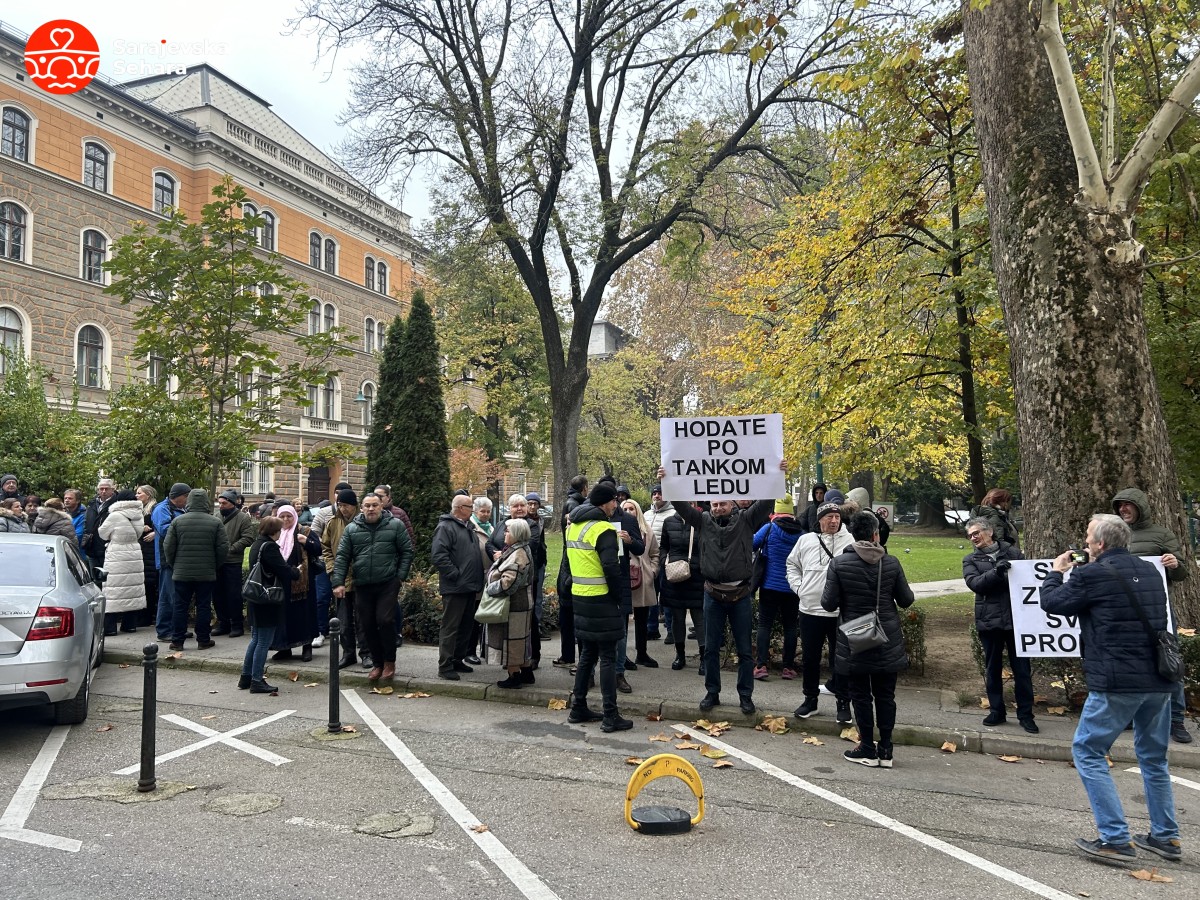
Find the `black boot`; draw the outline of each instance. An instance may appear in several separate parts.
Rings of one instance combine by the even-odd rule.
[[[603,720],[604,716],[601,713],[591,710],[585,702],[572,707],[567,721],[572,724],[582,724],[595,722]]]
[[[251,678],[247,675],[241,675],[238,682],[238,690],[244,690],[249,689],[251,685]]]
[[[535,676],[531,667],[522,667],[519,676],[521,684],[535,684]]]
[[[700,655],[700,659],[698,667],[698,675],[703,678],[706,674],[705,653],[705,649],[703,645],[699,646]]]
[[[270,685],[264,680],[252,681],[249,688],[250,694],[269,694],[274,695],[278,693],[277,688]]]
[[[356,661],[355,655],[351,653],[349,654],[343,654],[339,660],[338,669],[344,669],[353,665]]]
[[[671,665],[672,670],[679,671],[686,667],[686,655],[682,645],[677,645],[676,657],[673,661]]]

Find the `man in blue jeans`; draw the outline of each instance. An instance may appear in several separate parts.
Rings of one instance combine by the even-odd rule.
[[[156,619],[156,631],[157,637],[160,642],[171,640],[175,604],[175,592],[171,567],[166,563],[162,553],[162,542],[173,519],[182,514],[191,488],[186,483],[176,483],[171,486],[167,498],[159,502],[152,511],[151,520],[156,533],[155,546],[155,556],[158,573],[158,601]]]
[[[1175,685],[1158,674],[1155,644],[1148,632],[1167,629],[1167,599],[1162,579],[1154,566],[1128,552],[1132,529],[1116,515],[1095,515],[1089,523],[1086,542],[1090,563],[1072,569],[1070,550],[1057,557],[1041,588],[1041,608],[1049,614],[1079,616],[1084,673],[1089,692],[1073,741],[1073,760],[1088,796],[1100,837],[1094,840],[1079,838],[1075,843],[1084,853],[1107,862],[1136,861],[1138,847],[1167,860],[1180,861],[1182,853],[1167,758],[1170,729],[1170,697]],[[1106,757],[1114,741],[1131,722],[1134,730],[1134,747],[1143,781],[1150,822],[1149,834],[1131,835]],[[1064,584],[1063,575],[1070,571],[1072,575]]]

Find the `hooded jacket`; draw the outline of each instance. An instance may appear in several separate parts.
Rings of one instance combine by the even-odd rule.
[[[462,521],[449,512],[439,517],[432,541],[431,560],[439,574],[439,590],[442,595],[457,594],[475,594],[483,589],[485,575],[475,529],[470,521]]]
[[[236,509],[227,517],[221,512],[221,518],[229,546],[229,552],[224,564],[241,567],[247,550],[254,544],[258,536],[258,529],[255,523],[248,513],[241,509]]]
[[[29,533],[31,529],[26,521],[26,517],[24,512],[11,509],[4,507],[0,507],[0,533]]]
[[[858,504],[860,511],[864,510],[875,513],[870,495],[867,489],[863,487],[856,487],[847,492],[846,499]],[[891,528],[887,520],[877,516],[880,536],[879,545],[886,547]]]
[[[843,623],[876,610],[888,639],[885,644],[851,656],[846,636],[838,630],[835,669],[840,674],[865,674],[899,672],[907,667],[908,661],[898,609],[910,607],[915,599],[899,562],[874,542],[856,541],[831,562],[822,596],[822,605],[827,611],[839,611],[839,621]]]
[[[988,520],[992,527],[994,539],[1009,544],[1019,550],[1019,537],[1016,528],[1005,511],[997,507],[980,505],[973,508],[970,514],[972,518],[978,517]]]
[[[822,606],[822,598],[830,563],[855,542],[844,525],[832,535],[823,534],[818,531],[808,532],[798,540],[786,560],[786,574],[790,588],[799,597],[799,611],[804,614],[827,617],[836,616],[835,612],[827,610]]]
[[[793,592],[787,573],[787,559],[804,532],[804,527],[791,516],[780,516],[760,528],[755,534],[753,540],[753,547],[766,558],[766,573],[761,587],[771,590],[786,593]]]
[[[577,638],[582,641],[614,642],[626,634],[627,626],[622,604],[621,582],[624,580],[628,590],[628,578],[623,579],[618,557],[617,543],[619,539],[613,529],[605,527],[595,539],[594,543],[608,589],[606,594],[595,596],[574,595],[574,621]],[[573,510],[570,516],[571,523],[594,521],[605,522],[608,518],[603,509],[585,502]],[[569,567],[569,556],[564,555],[564,564]]]
[[[668,519],[678,515],[671,501],[664,501],[661,508],[656,509],[652,502],[644,511],[643,515],[649,529],[661,546],[662,540],[663,523]]]
[[[78,540],[72,517],[64,510],[56,509],[52,507],[43,506],[38,508],[36,518],[33,524],[33,531],[36,533],[57,535]]]
[[[676,509],[680,518],[697,530],[697,541],[700,546],[701,570],[705,579],[713,584],[750,582],[753,572],[753,535],[769,518],[774,509],[775,499],[769,498],[757,501],[747,509],[734,508],[729,516],[716,518],[709,512],[702,512],[686,503]]]
[[[962,563],[963,577],[969,589],[975,593],[974,613],[977,631],[1013,631],[1013,625],[1007,572],[998,572],[995,565],[1001,560],[1019,560],[1025,558],[1018,549],[1002,541],[997,541],[997,549],[990,554],[979,548],[965,556]]]
[[[108,575],[103,588],[106,599],[106,613],[123,613],[147,608],[143,556],[140,544],[144,522],[144,509],[141,501],[134,500],[115,500],[110,504],[107,516],[98,529],[99,538],[107,543],[104,568]]]
[[[221,565],[227,560],[229,544],[222,521],[213,514],[207,490],[194,488],[189,494],[184,512],[171,522],[162,543],[162,558],[165,565],[172,568],[172,579],[177,582],[215,582]]]
[[[1160,556],[1166,553],[1174,554],[1179,560],[1180,565],[1166,571],[1168,581],[1177,582],[1185,580],[1188,576],[1188,567],[1183,557],[1181,542],[1169,529],[1154,522],[1150,512],[1150,505],[1147,495],[1139,489],[1131,488],[1122,491],[1113,498],[1112,503],[1113,511],[1117,514],[1119,504],[1123,501],[1131,502],[1137,507],[1139,514],[1137,520],[1130,525],[1132,534],[1128,548],[1129,552],[1136,556]]]
[[[351,562],[354,567],[354,581],[357,586],[384,584],[396,578],[403,582],[408,576],[413,556],[413,552],[408,533],[400,520],[381,511],[381,518],[374,524],[367,522],[365,515],[360,512],[345,529],[337,548],[331,582],[332,587],[342,586]]]

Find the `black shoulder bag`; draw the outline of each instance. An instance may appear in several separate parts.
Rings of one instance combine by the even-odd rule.
[[[1165,680],[1174,683],[1183,682],[1186,670],[1177,636],[1169,630],[1156,630],[1152,628],[1144,611],[1137,601],[1127,580],[1111,563],[1105,562],[1101,564],[1120,581],[1129,602],[1138,616],[1155,650],[1156,666],[1159,676]]]
[[[882,559],[878,563],[877,581],[876,608],[870,612],[842,622],[838,627],[847,640],[849,651],[851,656],[876,648],[888,642],[888,637],[882,625],[879,615],[882,573]]]

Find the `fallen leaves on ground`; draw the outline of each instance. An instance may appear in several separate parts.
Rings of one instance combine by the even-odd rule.
[[[756,730],[769,732],[777,735],[786,734],[790,730],[788,726],[786,717],[779,715],[766,715],[760,724],[756,726]]]
[[[1065,688],[1064,682],[1060,681],[1052,681],[1049,686],[1056,688]]]
[[[567,705],[565,700],[558,698],[553,698],[548,701],[547,709],[560,711],[566,709]]]
[[[390,686],[383,686],[381,687],[373,687],[370,691],[371,694],[385,695],[389,695],[394,692],[394,688]]]
[[[649,737],[649,741],[668,743],[673,739],[671,735],[664,733],[659,733]]]
[[[112,730],[114,726],[110,723],[101,726],[96,729],[97,732],[106,732]]]
[[[940,749],[944,752],[951,753],[955,753],[958,748],[956,743],[947,741],[942,744]]]
[[[658,713],[650,713],[645,717],[649,721],[657,722],[662,721],[662,715]]]
[[[1196,635],[1196,628],[1178,628],[1178,634],[1185,636],[1192,637]]]
[[[168,655],[164,658],[171,659],[182,659],[184,655],[182,651],[177,651]]]
[[[313,683],[308,683],[303,686],[307,688],[317,687],[319,683],[315,682],[311,682]]]
[[[431,694],[424,692],[417,691],[415,692],[409,692],[401,695],[401,699],[414,699],[429,698]]]
[[[358,729],[353,724],[346,724],[348,725],[343,725],[341,729],[343,733],[356,733]]]
[[[726,721],[713,723],[705,719],[701,719],[693,723],[696,728],[706,731],[711,736],[716,737],[720,736],[731,728],[730,722]]]
[[[1063,716],[1066,712],[1066,708],[1061,706],[1048,706],[1046,710],[1048,714],[1056,716]]]
[[[214,714],[210,715],[206,715],[201,717],[202,720],[212,720],[217,718],[218,717]]]
[[[980,707],[983,709],[990,709],[990,702],[987,697],[980,697]]]
[[[122,663],[118,665],[118,668],[124,669],[125,668],[129,668],[130,664],[126,663]]]
[[[1009,763],[1013,763],[1021,761],[1022,757],[1015,755],[1002,755],[997,758],[1001,761]]]
[[[644,762],[644,758],[635,756],[630,756],[625,759],[626,764],[634,766],[640,765]]]
[[[802,743],[817,746],[823,746],[824,742],[814,736],[809,736],[803,739]]]
[[[299,678],[299,671],[292,671],[287,674],[288,680],[292,682],[297,682]]]
[[[720,760],[713,763],[712,768],[717,769],[729,768],[733,767],[733,763],[727,760]]]
[[[716,748],[705,746],[700,751],[702,756],[712,759],[722,759],[728,755],[726,751]]]
[[[855,743],[859,742],[860,736],[857,728],[853,726],[850,726],[842,729],[839,735],[840,739]]]
[[[1042,704],[1048,702],[1048,699],[1045,695],[1035,694],[1033,702],[1036,704]]]
[[[480,823],[476,825],[471,827],[471,831],[477,833],[482,833],[489,832],[489,828],[486,824]]]
[[[675,744],[675,748],[679,750],[697,750],[701,749],[702,745],[691,741],[686,741]]]
[[[1134,870],[1129,872],[1130,876],[1139,880],[1161,883],[1174,883],[1174,878],[1159,874],[1158,869],[1156,868],[1151,870]]]

